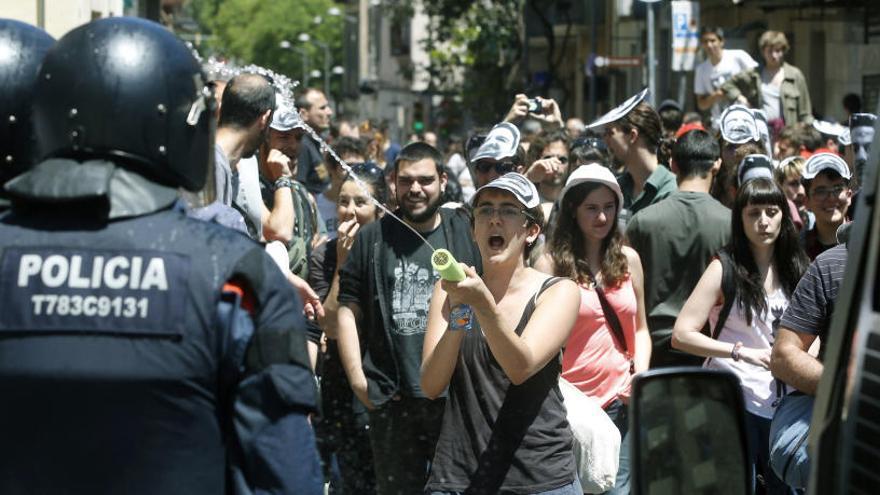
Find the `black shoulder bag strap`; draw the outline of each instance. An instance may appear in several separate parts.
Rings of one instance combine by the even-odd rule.
[[[594,289],[596,293],[603,311],[605,318],[612,330],[612,334],[618,342],[630,361],[630,372],[634,374],[634,362],[632,357],[632,353],[628,348],[622,326],[618,316],[608,301],[603,290],[598,283],[592,273],[589,270],[588,273],[594,284]]]

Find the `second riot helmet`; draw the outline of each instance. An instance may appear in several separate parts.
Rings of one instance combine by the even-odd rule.
[[[36,27],[14,20],[0,19],[0,186],[8,180],[24,171],[34,159],[34,142],[30,115],[33,91],[40,65],[46,53],[55,41],[51,36]]]

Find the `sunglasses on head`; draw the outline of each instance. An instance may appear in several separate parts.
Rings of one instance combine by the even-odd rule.
[[[476,134],[469,137],[465,145],[465,150],[469,157],[472,151],[477,149],[484,142],[486,138],[486,134]]]
[[[495,172],[501,175],[514,171],[517,166],[512,162],[496,162],[480,161],[475,164],[475,169],[481,173],[487,173],[494,168]]]
[[[352,173],[360,177],[365,176],[384,177],[384,171],[372,162],[368,162],[356,163],[350,164],[351,169]]]
[[[577,139],[572,143],[571,148],[572,151],[578,148],[583,147],[590,149],[597,149],[601,151],[605,151],[606,147],[604,141],[600,138],[592,136],[587,137],[582,137]]]

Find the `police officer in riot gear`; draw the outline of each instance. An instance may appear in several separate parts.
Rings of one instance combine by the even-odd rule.
[[[130,17],[95,21],[65,34],[46,54],[34,91],[33,120],[39,162],[6,185],[13,207],[0,221],[0,443],[0,494],[180,494],[321,493],[321,475],[308,415],[315,410],[315,388],[306,353],[304,323],[298,296],[260,246],[232,230],[187,217],[178,200],[177,187],[195,191],[205,186],[213,152],[214,101],[198,64],[187,47],[160,25]]]
[[[30,123],[30,107],[33,88],[40,64],[45,54],[55,41],[51,36],[36,27],[14,20],[0,19],[0,54],[6,54],[0,57],[0,185],[22,172],[33,160],[33,140]],[[0,211],[7,209],[9,205],[6,195],[0,186]]]

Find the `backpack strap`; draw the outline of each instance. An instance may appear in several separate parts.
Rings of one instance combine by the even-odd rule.
[[[736,290],[734,277],[735,271],[734,262],[726,250],[722,249],[717,253],[722,266],[722,273],[721,288],[724,301],[717,321],[715,327],[711,329],[711,337],[716,340],[722,330],[731,311],[736,297]]]

